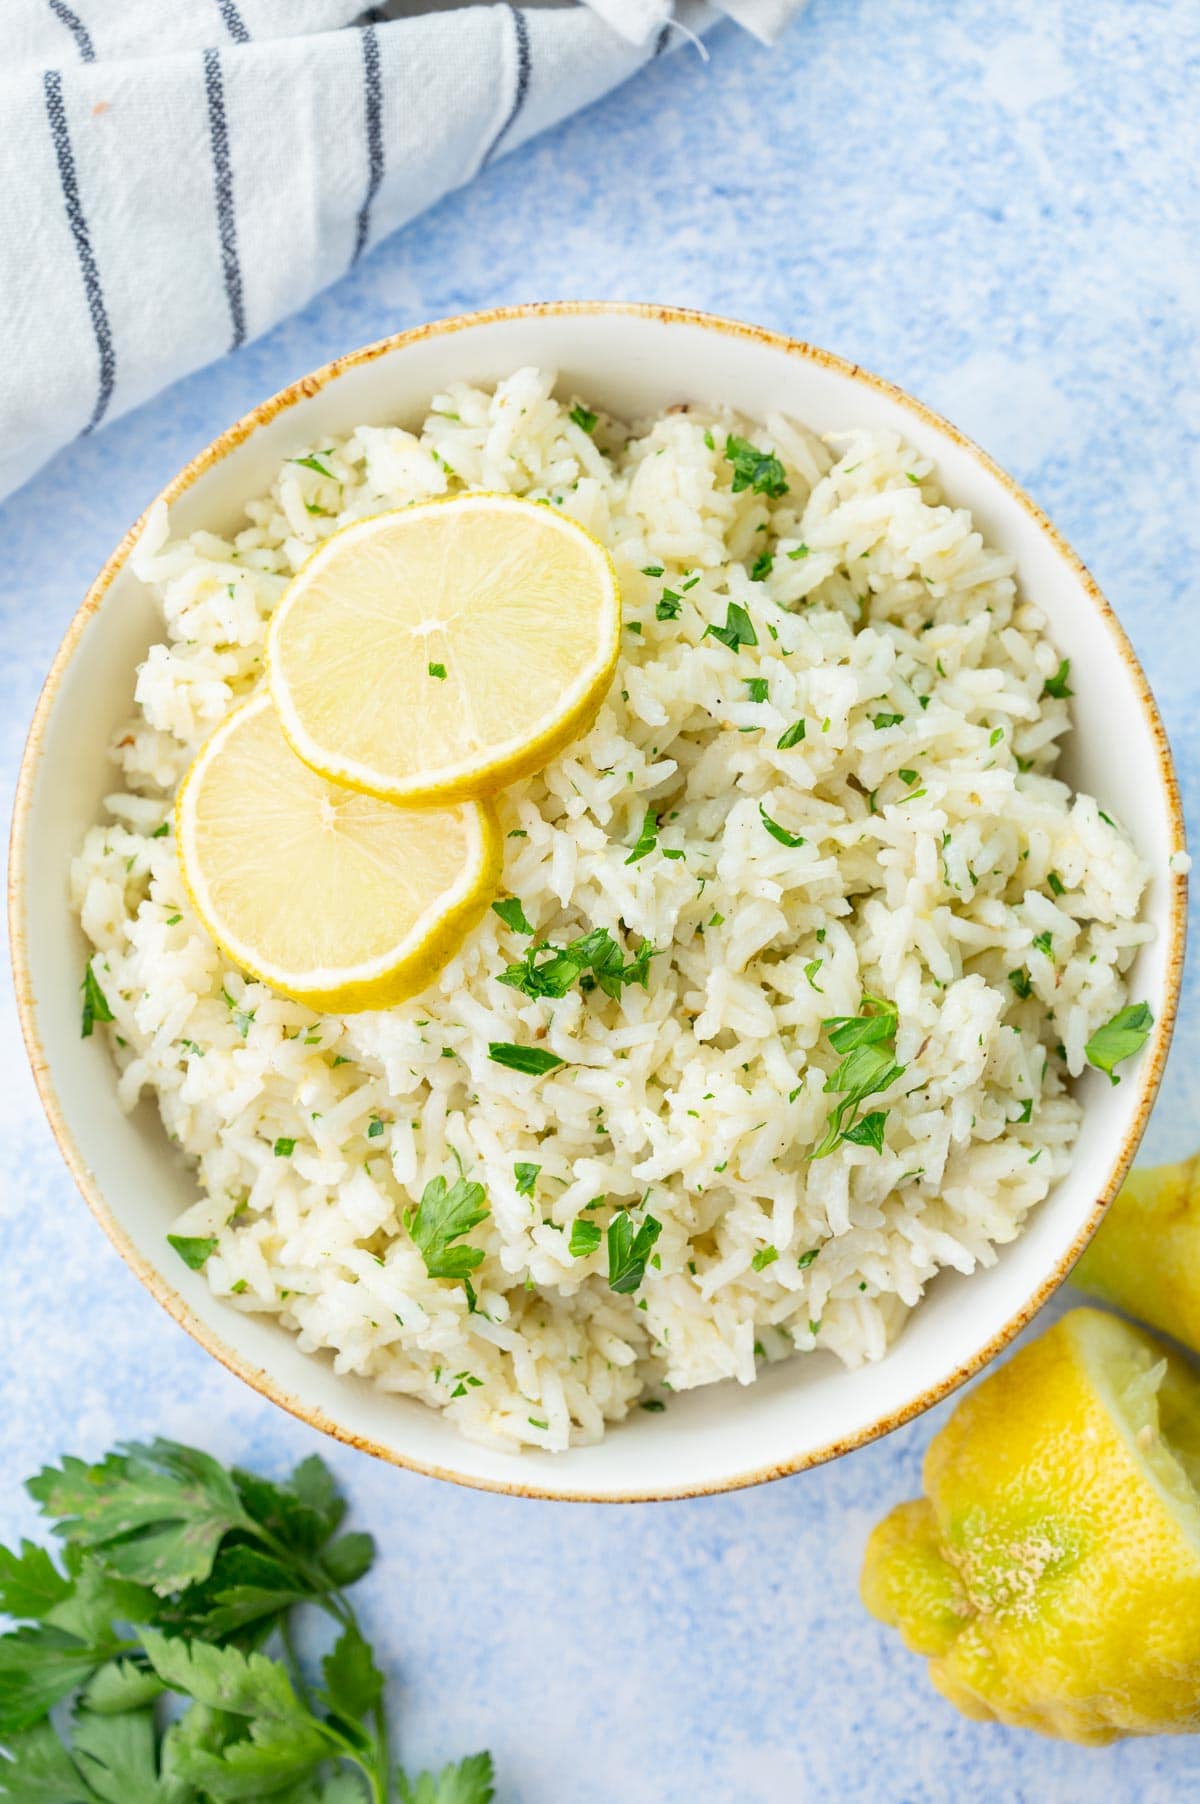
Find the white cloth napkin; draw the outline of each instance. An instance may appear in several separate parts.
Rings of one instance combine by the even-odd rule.
[[[5,356],[0,361],[0,496],[10,492],[65,442],[130,409],[170,381],[260,334],[354,264],[368,248],[503,154],[607,91],[659,53],[696,38],[717,15],[699,0],[594,0],[585,5],[450,4],[441,11],[407,0],[363,10],[356,0],[4,0],[0,36],[0,288],[5,317]],[[717,0],[718,6],[764,38],[772,37],[805,0]]]

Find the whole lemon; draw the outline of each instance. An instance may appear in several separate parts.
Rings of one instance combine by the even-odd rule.
[[[967,1395],[929,1447],[924,1466],[925,1498],[899,1505],[873,1532],[866,1551],[861,1590],[867,1607],[929,1661],[932,1683],[964,1713],[1096,1745],[1127,1735],[1200,1730],[1200,1496],[1200,1383],[1177,1357],[1141,1331],[1114,1317],[1080,1307],[1020,1351]]]
[[[1200,1353],[1200,1155],[1179,1163],[1134,1170],[1110,1208],[1100,1228],[1073,1271],[1072,1282],[1089,1293],[1170,1334]]]

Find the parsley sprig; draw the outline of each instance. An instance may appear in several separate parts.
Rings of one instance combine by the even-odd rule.
[[[46,1549],[26,1541],[15,1551],[0,1548],[0,1609],[18,1625],[0,1639],[0,1794],[18,1804],[206,1804],[283,1797],[296,1804],[382,1804],[398,1795],[402,1804],[489,1804],[493,1797],[491,1756],[483,1754],[415,1779],[392,1769],[384,1695],[385,1681],[345,1592],[369,1571],[376,1550],[369,1534],[341,1532],[346,1507],[322,1461],[310,1456],[282,1483],[222,1464],[203,1452],[162,1439],[119,1447],[94,1466],[73,1457],[40,1472],[26,1487],[66,1548],[60,1565]],[[295,1612],[304,1605],[322,1610],[338,1629],[315,1677],[297,1659],[292,1631]],[[69,1718],[57,1709],[73,1698]]]
[[[821,1024],[835,1052],[841,1055],[840,1062],[825,1080],[824,1091],[842,1098],[830,1111],[824,1133],[810,1155],[814,1159],[825,1157],[845,1141],[881,1152],[888,1111],[873,1111],[859,1118],[859,1106],[872,1095],[887,1089],[907,1068],[895,1062],[895,1040],[898,1016],[893,1003],[864,993],[864,1010],[856,1016],[828,1018]]]

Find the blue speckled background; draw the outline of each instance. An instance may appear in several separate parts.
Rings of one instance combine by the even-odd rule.
[[[654,299],[721,310],[813,339],[895,379],[974,435],[1026,484],[1078,548],[1119,610],[1164,708],[1193,816],[1200,797],[1194,582],[1200,548],[1199,8],[1180,0],[817,0],[773,53],[725,25],[711,35],[709,64],[690,51],[660,61],[620,92],[503,163],[372,255],[347,279],[263,340],[62,455],[0,513],[1,781],[8,798],[38,684],[87,582],[143,503],[184,460],[257,399],[330,356],[398,327],[482,305],[562,296]],[[1097,1754],[962,1720],[929,1689],[922,1664],[864,1615],[855,1592],[862,1542],[876,1516],[917,1487],[920,1458],[940,1412],[828,1468],[749,1493],[672,1505],[607,1508],[539,1504],[456,1491],[326,1445],[223,1373],[144,1295],[78,1201],[41,1117],[5,996],[0,1091],[0,1201],[5,1279],[0,1325],[0,1536],[31,1526],[16,1480],[65,1449],[96,1454],[115,1438],[161,1431],[274,1470],[320,1445],[384,1550],[363,1607],[391,1672],[406,1755],[427,1762],[489,1744],[499,1764],[501,1804],[791,1804],[800,1800],[1173,1801],[1200,1786],[1200,1743],[1154,1740]],[[1148,1151],[1179,1157],[1200,1143],[1200,1015],[1194,977]]]

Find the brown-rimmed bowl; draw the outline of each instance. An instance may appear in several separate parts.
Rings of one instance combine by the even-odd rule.
[[[937,460],[947,495],[971,509],[986,538],[1015,557],[1024,591],[1039,603],[1073,672],[1075,726],[1063,773],[1125,821],[1153,875],[1145,906],[1156,936],[1137,956],[1130,995],[1150,1002],[1156,1022],[1149,1043],[1115,1089],[1097,1072],[1079,1080],[1083,1120],[1073,1167],[989,1270],[939,1276],[884,1360],[852,1372],[820,1353],[770,1366],[752,1388],[718,1385],[676,1397],[665,1414],[635,1413],[596,1447],[512,1456],[464,1440],[441,1414],[335,1372],[270,1321],[226,1306],[166,1246],[166,1230],[194,1197],[194,1180],[148,1106],[124,1116],[102,1037],[80,1040],[79,983],[87,949],[68,900],[68,866],[113,780],[106,752],[114,728],[130,714],[135,668],[160,630],[153,603],[127,563],[141,522],[132,526],[87,594],[54,661],[35,714],[20,774],[12,833],[10,912],[16,987],[27,1048],[51,1126],[88,1205],[137,1276],[204,1347],[263,1394],[318,1428],[396,1463],[468,1484],[536,1497],[633,1501],[714,1492],[795,1472],[857,1447],[928,1408],[993,1358],[1052,1294],[1095,1229],[1135,1154],[1161,1078],[1177,1002],[1185,929],[1185,879],[1169,868],[1185,841],[1170,751],[1150,689],[1120,625],[1087,571],[1035,505],[990,459],[939,417],[877,377],[805,343],[722,319],[654,305],[547,303],[465,316],[415,329],[353,353],[300,380],[236,423],[164,488],[175,531],[229,526],[290,453],[362,423],[417,423],[431,394],[454,378],[489,382],[529,363],[557,368],[564,386],[626,417],[647,416],[683,399],[732,405],[755,419],[778,408],[820,430],[890,426]]]

